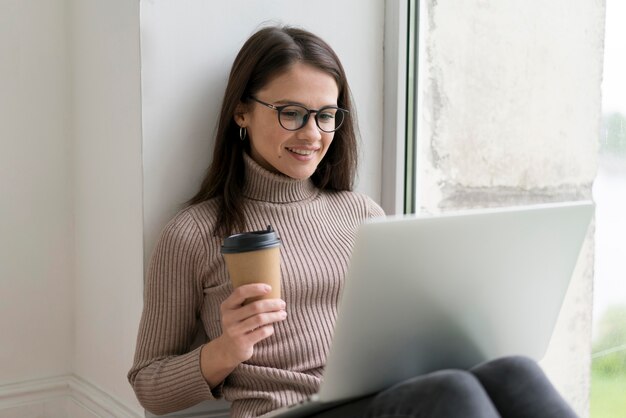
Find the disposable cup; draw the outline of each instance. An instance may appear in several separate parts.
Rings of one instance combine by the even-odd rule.
[[[265,283],[271,286],[271,292],[260,297],[246,299],[245,304],[261,299],[281,298],[280,250],[281,241],[272,227],[268,225],[267,230],[253,231],[231,235],[224,240],[221,251],[226,263],[230,278],[235,288],[245,284],[258,283]]]

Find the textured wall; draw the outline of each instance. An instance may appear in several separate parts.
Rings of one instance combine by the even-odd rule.
[[[601,83],[605,9],[603,1],[562,0],[536,1],[492,1],[480,0],[445,2],[430,0],[423,3],[421,22],[425,51],[421,58],[423,104],[418,149],[418,208],[430,212],[466,208],[504,206],[544,202],[589,199],[595,174],[601,103],[600,87]],[[586,416],[588,408],[593,262],[592,229],[582,253],[547,355],[542,364],[559,389],[581,415]]]

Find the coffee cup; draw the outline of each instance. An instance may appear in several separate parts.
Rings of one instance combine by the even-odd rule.
[[[281,241],[272,227],[268,225],[267,230],[254,231],[236,234],[225,238],[221,250],[234,288],[251,283],[265,283],[271,286],[271,291],[267,294],[259,297],[249,298],[244,301],[244,305],[260,299],[281,298],[280,250]]]

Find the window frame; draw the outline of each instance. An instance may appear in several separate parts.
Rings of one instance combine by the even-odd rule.
[[[421,102],[418,98],[420,90],[418,72],[421,46],[419,33],[420,7],[420,0],[386,0],[385,6],[384,53],[384,90],[383,97],[384,103],[381,198],[381,203],[387,214],[396,214],[415,213],[417,205],[417,195],[416,180],[418,116],[421,111]]]

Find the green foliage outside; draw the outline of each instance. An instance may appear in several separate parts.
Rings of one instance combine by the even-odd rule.
[[[600,374],[592,373],[591,391],[590,414],[591,418],[622,418],[626,417],[626,375],[615,377],[610,377]]]
[[[604,114],[602,120],[602,131],[600,137],[600,150],[604,152],[626,156],[626,115],[619,113],[612,113],[608,114]]]
[[[613,305],[604,314],[598,323],[597,337],[593,344],[593,357],[592,366],[593,372],[607,377],[626,376],[626,305]]]
[[[597,336],[593,343],[591,393],[591,418],[615,418],[626,417],[626,305],[617,305],[609,308],[604,314],[598,323]]]

